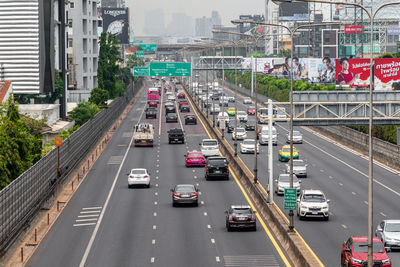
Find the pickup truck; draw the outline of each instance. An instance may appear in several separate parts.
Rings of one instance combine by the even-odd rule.
[[[152,124],[144,123],[140,123],[136,125],[135,126],[133,136],[135,146],[153,146],[154,132],[153,126]]]
[[[184,139],[184,133],[182,129],[178,128],[173,128],[168,131],[168,136],[169,144],[173,143],[177,143],[178,142],[183,144],[185,142]]]

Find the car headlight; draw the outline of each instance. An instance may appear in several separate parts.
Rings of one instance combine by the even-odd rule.
[[[392,238],[386,238],[386,241],[393,242],[397,241],[396,240]]]
[[[390,263],[390,259],[388,258],[389,259],[382,260],[382,264],[389,264]]]
[[[357,263],[361,264],[362,262],[362,260],[357,259],[353,257],[351,259],[353,263]]]
[[[303,205],[300,205],[300,208],[303,209],[307,209],[307,206]]]

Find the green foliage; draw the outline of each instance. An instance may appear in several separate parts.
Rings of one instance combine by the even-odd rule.
[[[99,112],[99,108],[94,103],[88,102],[82,102],[70,112],[70,116],[71,120],[74,120],[77,125],[80,126],[84,124],[86,122],[91,119]]]
[[[127,60],[127,65],[128,69],[130,69],[134,67],[140,66],[144,66],[145,62],[144,62],[143,58],[139,58],[135,56],[137,55],[130,55]]]
[[[107,90],[97,87],[92,90],[89,98],[89,102],[93,103],[99,106],[105,106],[107,101],[109,97],[109,93]]]
[[[115,86],[115,95],[116,97],[123,96],[126,90],[126,88],[123,82],[121,81],[116,81]]]
[[[117,75],[117,80],[122,81],[124,83],[125,87],[129,87],[128,86],[131,82],[133,78],[133,76],[130,70],[130,68],[126,67],[120,69]]]

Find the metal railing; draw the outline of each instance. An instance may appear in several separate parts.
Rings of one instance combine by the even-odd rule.
[[[55,191],[72,170],[77,167],[80,163],[112,125],[142,86],[144,80],[140,80],[136,84],[128,86],[126,94],[114,100],[108,107],[97,114],[93,119],[88,121],[66,139],[60,149],[60,158],[61,176],[57,178],[57,150],[53,149],[30,168],[13,181],[6,187],[0,191],[0,256],[7,250],[23,227],[32,219],[41,206]]]

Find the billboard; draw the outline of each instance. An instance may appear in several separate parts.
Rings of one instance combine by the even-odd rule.
[[[344,58],[340,59],[336,59],[336,85],[348,85],[351,87],[357,86],[360,87],[365,87],[369,86],[370,82],[370,59],[351,59]]]
[[[335,58],[324,57],[322,58],[308,58],[306,59],[308,64],[308,79],[313,82],[320,83],[335,83],[335,74],[336,76],[335,69],[336,62]]]
[[[374,83],[374,90],[392,90],[392,85],[395,81],[396,83],[400,82],[400,58],[380,58],[374,60],[375,64],[374,69],[375,78]]]
[[[279,5],[279,20],[282,21],[300,21],[309,20],[309,14],[308,3],[306,2],[286,2],[288,3],[283,3]]]
[[[103,32],[114,34],[121,44],[129,44],[129,31],[128,8],[102,8],[103,30]]]

